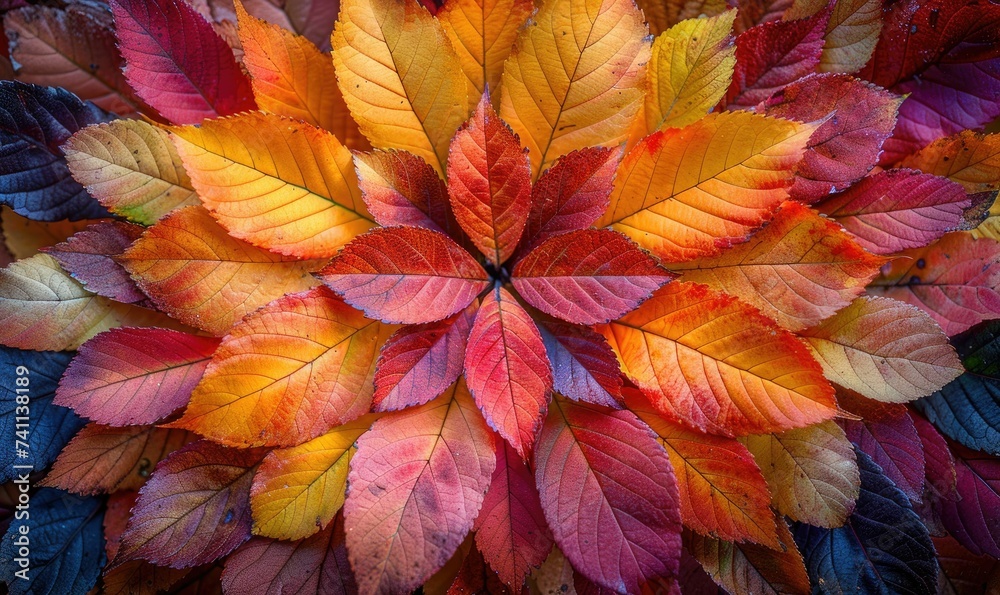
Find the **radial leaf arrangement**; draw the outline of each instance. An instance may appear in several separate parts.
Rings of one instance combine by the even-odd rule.
[[[989,0],[183,0],[4,1],[0,93],[0,363],[0,461],[0,575],[14,594],[292,593],[309,594],[581,593],[980,593],[1000,583],[1000,205],[1000,3]]]

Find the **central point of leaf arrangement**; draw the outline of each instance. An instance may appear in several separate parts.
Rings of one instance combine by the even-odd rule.
[[[511,282],[511,275],[507,267],[494,265],[493,263],[487,262],[484,267],[492,283],[490,284],[491,288],[496,283],[503,285]]]

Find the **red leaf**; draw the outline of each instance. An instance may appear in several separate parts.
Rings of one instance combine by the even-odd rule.
[[[986,61],[967,63],[936,63],[912,80],[904,82],[894,87],[893,92],[910,95],[900,108],[898,122],[892,137],[886,141],[881,163],[896,163],[909,154],[914,153],[936,139],[959,133],[967,129],[979,130],[1000,116],[1000,59],[994,58]]]
[[[600,586],[620,592],[636,593],[642,584],[656,578],[677,576],[681,546],[678,490],[669,458],[647,427],[629,411],[610,411],[597,406],[570,401],[556,397],[541,432],[535,454],[536,478],[542,505],[556,542],[577,571]]]
[[[815,202],[835,191],[842,190],[862,177],[877,164],[883,142],[892,133],[896,120],[896,115],[903,98],[844,74],[821,74],[809,76],[793,83],[771,96],[763,105],[766,115],[806,122],[819,121],[832,114],[811,136],[801,162],[797,168],[795,181],[789,191],[791,198],[805,202]]]
[[[142,489],[127,528],[123,535],[121,548],[109,568],[114,568],[129,560],[144,559],[159,565],[182,568],[208,563],[229,553],[250,537],[251,517],[249,494],[254,471],[266,453],[266,449],[231,449],[201,439],[173,453],[158,465],[152,476]]]
[[[207,118],[213,118],[256,109],[250,82],[236,62],[230,47],[195,9],[182,0],[109,0],[115,20],[118,45],[126,64],[126,77],[139,96],[174,124],[196,124]]]
[[[200,379],[212,355],[219,343],[218,339],[157,328],[116,328],[99,335],[82,345],[61,380],[53,403],[71,408],[78,414],[103,424],[118,426],[152,424],[164,418],[187,403],[193,389]]]
[[[374,423],[371,430],[358,439],[358,451],[352,460],[349,481],[350,488],[344,507],[348,552],[362,594],[411,592],[447,562],[471,528],[487,492],[495,464],[492,437],[460,380],[449,393],[420,407],[388,414]]]
[[[155,465],[169,454],[191,441],[195,436],[184,431],[159,428],[152,426],[134,426],[119,428],[90,423],[85,427],[64,447],[42,484],[85,495],[138,489],[143,485]]]
[[[348,564],[342,515],[338,515],[329,526],[308,538],[295,541],[281,541],[264,538],[254,538],[241,546],[227,558],[222,576],[222,587],[225,593],[314,593],[318,595],[349,595],[357,592],[354,576]]]
[[[987,454],[971,450],[956,443],[950,443],[956,466],[958,499],[940,502],[940,512],[944,526],[961,544],[975,554],[1000,557],[1000,533],[996,530],[1000,523],[1000,460]]]
[[[975,556],[950,536],[938,538],[932,538],[940,567],[939,578],[939,593],[954,595],[976,595],[987,593],[990,586],[1000,584],[1000,561],[986,556]]]
[[[465,377],[476,402],[489,424],[527,460],[547,410],[552,378],[543,342],[534,321],[507,290],[498,286],[484,297],[470,333],[465,360]]]
[[[387,341],[378,359],[374,380],[375,390],[372,407],[374,411],[392,411],[423,404],[437,397],[457,380],[463,369],[466,347],[476,308],[471,305],[463,311],[447,319],[423,325],[407,326],[396,331]]]
[[[402,225],[423,227],[445,233],[456,238],[461,231],[451,212],[447,188],[435,170],[421,158],[406,151],[386,150],[377,150],[369,153],[355,153],[354,158],[359,184],[365,204],[376,222],[384,226]]]
[[[447,595],[468,595],[487,594],[491,595],[528,594],[528,590],[523,584],[513,588],[509,588],[502,582],[498,575],[486,562],[483,554],[474,546],[465,557],[458,574],[454,581],[447,591]]]
[[[922,496],[925,472],[925,459],[919,435],[904,405],[878,402],[844,390],[837,393],[838,404],[847,411],[860,416],[860,420],[843,419],[838,421],[848,439],[882,468],[884,474],[913,501],[919,502]]]
[[[865,249],[878,254],[889,254],[907,249],[923,247],[961,224],[963,212],[971,203],[961,185],[944,178],[906,169],[880,171],[863,179],[842,193],[816,205],[821,212],[833,218],[850,232]]]
[[[745,108],[754,106],[767,98],[778,89],[814,71],[819,62],[824,42],[824,34],[831,11],[823,10],[810,18],[790,21],[779,21],[767,22],[749,29],[736,37],[736,65],[732,82],[723,103],[729,108]]]
[[[442,233],[418,227],[377,228],[358,237],[345,247],[332,262],[319,273],[320,278],[351,305],[364,311],[369,317],[392,323],[419,324],[440,320],[464,309],[487,287],[488,275],[471,255]]]
[[[608,206],[615,175],[621,156],[619,151],[605,148],[592,147],[575,151],[561,158],[541,175],[532,188],[531,208],[523,234],[522,247],[529,248],[556,234],[588,228],[601,217]]]
[[[448,187],[452,207],[459,223],[476,246],[494,266],[499,266],[513,254],[525,226],[531,203],[531,167],[517,137],[496,113],[490,103],[488,95],[484,94],[473,115],[452,139],[447,168]]]
[[[919,436],[925,460],[925,474],[923,490],[923,500],[935,503],[943,499],[953,500],[957,499],[956,486],[956,474],[955,461],[950,451],[946,440],[929,421],[910,409],[908,413]]]
[[[949,336],[963,331],[984,320],[1000,317],[1000,243],[990,239],[974,239],[966,233],[949,233],[928,247],[901,252],[898,258],[884,268],[881,276],[876,278],[868,289],[869,294],[889,297],[912,304],[928,312]]]
[[[125,303],[147,302],[147,297],[138,287],[125,269],[111,258],[120,254],[140,237],[145,228],[139,226],[117,221],[97,223],[75,234],[63,242],[42,250],[56,259],[62,267],[91,292]]]
[[[571,399],[620,409],[622,379],[617,358],[604,337],[590,328],[558,322],[548,322],[539,327],[553,373],[553,387],[556,392]]]
[[[675,275],[658,266],[657,261],[622,234],[607,229],[573,231],[550,238],[535,248],[516,264],[512,272],[513,284],[522,298],[533,306],[551,315],[574,323],[590,325],[607,322],[632,310]]]
[[[883,13],[883,24],[879,41],[869,62],[859,73],[861,77],[888,88],[921,72],[929,65],[938,63],[943,57],[962,43],[960,50],[948,57],[954,62],[972,62],[1000,56],[1000,47],[996,43],[1000,29],[1000,5],[979,0],[900,0],[886,4]]]
[[[489,490],[486,495],[480,512],[475,522],[476,544],[490,566],[496,571],[503,583],[515,589],[520,587],[530,571],[545,561],[553,545],[551,532],[546,523],[533,476],[516,451],[505,441],[496,441],[496,465]]]

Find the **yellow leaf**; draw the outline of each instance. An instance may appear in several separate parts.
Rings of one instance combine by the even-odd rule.
[[[176,149],[165,131],[140,120],[117,120],[110,123],[91,126],[80,130],[69,139],[63,149],[72,175],[103,205],[115,214],[144,225],[150,225],[169,212],[180,207],[198,204],[198,200]]]
[[[837,0],[827,25],[824,45],[818,70],[823,72],[855,73],[867,64],[873,53],[882,29],[882,8],[883,0]]]
[[[520,137],[521,143],[528,148],[535,177],[559,157],[587,146],[614,147],[626,139],[630,123],[642,104],[645,65],[650,56],[650,44],[642,15],[632,0],[545,0],[530,25],[521,32],[503,72],[500,115]]]
[[[85,229],[91,225],[107,219],[99,220],[88,219],[77,221],[62,220],[53,222],[34,221],[16,213],[10,207],[4,206],[0,210],[0,227],[2,227],[2,236],[8,251],[14,259],[25,259],[38,253],[40,248],[51,246],[63,242],[76,233]]]
[[[474,108],[487,87],[493,91],[498,87],[504,63],[511,51],[514,42],[520,29],[534,10],[534,3],[530,0],[448,0],[437,16],[454,45],[468,82],[470,107]]]
[[[352,118],[336,81],[336,74],[329,56],[323,54],[311,41],[280,26],[249,15],[240,2],[236,2],[235,7],[239,25],[239,36],[244,53],[243,62],[251,77],[255,100],[260,109],[279,115],[301,120],[334,133],[341,142],[353,149],[365,150],[370,147]]]
[[[724,96],[731,82],[735,64],[735,45],[730,34],[736,14],[734,9],[717,16],[705,19],[690,19],[677,24],[656,38],[653,44],[651,58],[647,68],[648,90],[645,98],[644,109],[647,134],[664,127],[679,128],[693,123],[707,114]]]
[[[788,195],[786,188],[793,178],[794,167],[799,161],[815,125],[770,118],[742,111],[709,115],[684,129],[667,129],[646,137],[626,156],[618,170],[608,209],[597,223],[598,227],[610,225],[666,261],[677,262],[716,254],[728,244],[740,241],[764,222]]]
[[[975,239],[988,238],[1000,242],[1000,215],[991,215],[977,227],[968,233]]]
[[[465,75],[458,57],[440,23],[414,0],[343,0],[339,19],[332,37],[333,57],[339,84],[352,115],[365,135],[375,147],[404,149],[421,157],[443,174],[451,138],[468,115],[469,103]]]
[[[101,332],[120,326],[162,326],[174,328],[183,328],[159,312],[132,305],[118,303],[90,292],[68,274],[62,270],[56,260],[47,254],[37,254],[32,257],[14,262],[0,272],[0,344],[21,349],[63,351],[75,349],[85,341]]]
[[[319,531],[331,521],[343,505],[350,460],[356,450],[354,443],[371,425],[377,415],[368,415],[337,427],[323,435],[295,447],[274,450],[267,455],[254,476],[250,498],[253,520],[253,534],[278,539],[293,540],[305,538]]]
[[[853,447],[840,427],[833,420],[776,434],[748,436],[742,439],[749,449],[771,488],[773,504],[778,511],[794,520],[821,527],[838,527],[844,524],[852,512],[860,489],[860,477]]]
[[[782,20],[786,21],[809,18],[815,15],[829,4],[829,0],[793,0],[792,4],[783,14]]]
[[[173,128],[179,153],[204,204],[233,236],[274,252],[301,258],[329,258],[357,235],[375,226],[362,200],[350,151],[331,134],[319,128],[279,116],[251,112],[226,118],[209,120],[200,125]]]

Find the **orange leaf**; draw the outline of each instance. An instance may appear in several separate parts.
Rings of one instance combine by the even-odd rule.
[[[778,512],[796,521],[829,528],[842,526],[853,511],[860,488],[860,476],[853,446],[847,439],[842,429],[833,420],[776,434],[746,436],[743,440],[763,473],[771,490],[773,503]]]
[[[332,38],[334,63],[340,88],[353,117],[360,129],[375,147],[404,149],[421,157],[442,173],[447,160],[449,143],[455,131],[466,118],[469,99],[461,63],[441,24],[414,0],[343,0],[340,4],[340,16]]]
[[[774,518],[770,508],[771,496],[766,482],[750,453],[744,445],[731,438],[702,434],[666,420],[653,410],[642,395],[634,391],[625,391],[628,408],[657,433],[669,456],[676,475],[679,489],[681,518],[685,526],[699,533],[730,541],[745,541],[778,547]]]
[[[256,311],[236,325],[217,350],[181,419],[171,425],[191,430],[225,444],[243,446],[292,446],[316,437],[367,412],[371,403],[374,364],[380,344],[389,330],[379,323],[368,319],[339,300],[325,287],[285,296]]]
[[[644,67],[650,56],[650,47],[642,14],[631,0],[605,0],[583,3],[566,0],[550,0],[542,3],[529,26],[521,31],[502,75],[500,115],[518,134],[529,150],[534,178],[559,157],[588,146],[614,147],[626,139],[630,122],[643,103]]]
[[[977,193],[1000,189],[1000,182],[996,173],[1000,165],[1000,134],[984,134],[967,130],[955,135],[935,141],[915,154],[905,158],[900,166],[919,169],[927,173],[946,177],[962,185],[968,193]]]
[[[534,321],[507,290],[497,286],[486,295],[475,319],[469,336],[465,360],[465,377],[476,402],[490,426],[514,447],[523,458],[527,459],[547,411],[553,380],[544,344]]]
[[[206,121],[199,126],[176,127],[172,129],[180,155],[202,202],[233,236],[271,251],[300,258],[327,258],[356,236],[374,225],[361,198],[350,152],[329,132],[283,117],[254,112],[231,117]]]
[[[489,285],[488,275],[472,256],[447,236],[439,232],[419,227],[376,228],[352,242],[319,273],[320,279],[354,307],[364,310],[368,316],[390,323],[421,324],[443,319],[464,309]]]
[[[113,213],[145,225],[151,225],[175,208],[200,204],[177,150],[165,131],[141,120],[117,120],[110,123],[91,126],[79,131],[68,140],[63,149],[70,170],[76,180],[87,188],[88,192]]]
[[[119,428],[90,423],[81,430],[64,448],[43,481],[44,485],[86,495],[138,489],[143,485],[157,463],[171,452],[190,442],[195,437],[186,431],[158,428],[151,426],[134,426]]]
[[[613,227],[663,259],[672,262],[717,254],[722,248],[739,241],[762,224],[788,195],[786,188],[792,182],[794,167],[801,158],[809,137],[815,126],[739,112],[711,114],[684,129],[669,129],[647,136],[626,156],[619,169],[609,208],[596,225]]]
[[[730,436],[790,429],[829,419],[836,413],[834,391],[802,342],[748,305],[700,285],[674,282],[665,286],[637,309],[618,320],[598,327],[615,350],[626,374],[649,397],[655,408],[670,419],[683,422],[701,430]]]
[[[301,539],[314,534],[328,525],[343,505],[347,481],[349,463],[356,449],[353,444],[371,425],[376,416],[364,416],[295,447],[274,450],[267,454],[254,476],[250,501],[254,523],[252,533],[272,538],[287,540]]]
[[[298,261],[259,249],[231,237],[201,207],[186,207],[169,215],[150,228],[120,257],[120,261],[159,308],[178,319],[216,335],[221,335],[246,314],[286,293],[305,290],[316,283],[308,273],[319,265],[314,261]]]
[[[941,329],[926,313],[910,305],[892,299],[866,296],[858,299],[821,324],[800,333],[810,345],[829,379],[868,398],[891,403],[903,403],[931,395],[962,374],[964,369],[954,349]]]
[[[514,42],[520,30],[534,10],[534,3],[530,0],[448,0],[437,15],[455,48],[469,85],[468,90],[472,108],[486,90],[498,88],[505,61],[510,54]]]
[[[360,133],[337,86],[336,73],[329,56],[322,53],[311,41],[280,26],[250,15],[241,2],[235,2],[235,9],[239,27],[239,37],[243,51],[243,65],[250,74],[255,100],[260,109],[279,115],[297,119],[332,132],[341,142],[353,149],[367,149],[367,140]]]
[[[494,266],[500,266],[512,255],[523,232],[531,205],[530,165],[522,150],[517,137],[497,115],[490,104],[488,95],[483,95],[473,115],[457,134],[452,142],[448,162],[448,187],[452,208],[458,222],[476,246]]]
[[[443,396],[422,406],[388,414],[374,423],[371,430],[360,437],[349,477],[351,488],[344,507],[348,552],[362,594],[411,592],[447,562],[472,527],[489,486],[495,463],[493,436],[479,414],[463,383],[459,382]]]
[[[684,281],[706,284],[713,288],[735,296],[756,307],[787,329],[796,330],[817,324],[851,302],[878,273],[885,260],[869,253],[856,243],[839,225],[824,218],[799,203],[785,202],[768,226],[754,235],[745,243],[734,246],[716,257],[675,264],[672,270],[682,270]]]
[[[120,326],[157,326],[184,328],[158,312],[128,304],[121,304],[91,293],[62,269],[54,258],[46,254],[38,254],[29,258],[16,261],[0,271],[0,344],[22,349],[62,351],[74,349],[101,332]]]

